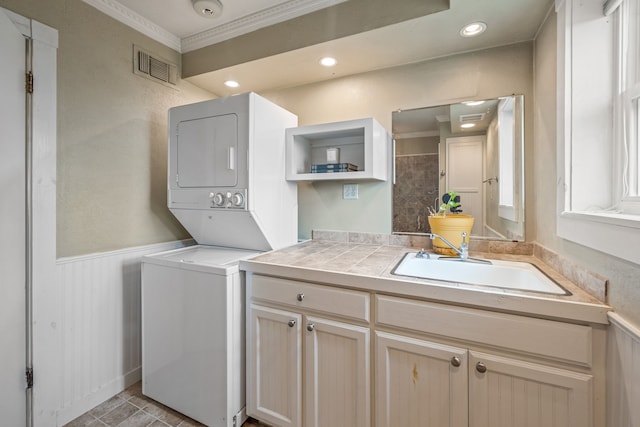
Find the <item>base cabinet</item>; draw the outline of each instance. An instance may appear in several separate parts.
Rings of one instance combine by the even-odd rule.
[[[273,426],[294,427],[331,427],[336,426],[371,427],[370,344],[370,328],[325,318],[256,304],[250,304],[248,340],[247,414]]]
[[[427,427],[501,427],[525,426],[532,427],[578,427],[591,426],[591,388],[592,376],[571,371],[499,356],[376,331],[376,427],[390,427],[400,425],[413,425]]]
[[[435,427],[592,427],[601,425],[603,394],[601,385],[602,357],[593,358],[595,346],[602,342],[600,333],[593,339],[592,327],[395,297],[371,294],[279,278],[249,274],[246,281],[249,286],[247,349],[247,414],[274,427],[385,427],[408,426]],[[375,363],[372,370],[369,362],[373,355]]]

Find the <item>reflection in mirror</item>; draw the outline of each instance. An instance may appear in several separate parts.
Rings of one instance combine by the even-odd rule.
[[[395,168],[393,198],[393,231],[399,233],[430,233],[428,221],[429,207],[437,208],[441,201],[441,195],[450,190],[460,193],[463,212],[475,218],[472,236],[495,239],[524,240],[524,128],[523,95],[518,95],[486,100],[399,111],[392,113],[392,129],[395,142]]]

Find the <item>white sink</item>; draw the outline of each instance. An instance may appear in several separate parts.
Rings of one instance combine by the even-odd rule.
[[[420,278],[474,285],[487,286],[524,291],[546,293],[560,295],[572,295],[531,263],[522,262],[491,260],[491,264],[485,263],[478,263],[471,260],[464,261],[450,258],[446,259],[434,254],[430,254],[430,258],[425,258],[416,257],[416,252],[408,252],[392,272],[391,274]]]

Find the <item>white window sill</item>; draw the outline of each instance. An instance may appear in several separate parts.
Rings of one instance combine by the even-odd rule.
[[[562,212],[558,218],[557,233],[559,237],[635,263],[640,265],[640,215],[600,212]]]

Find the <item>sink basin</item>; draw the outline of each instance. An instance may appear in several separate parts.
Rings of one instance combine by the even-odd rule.
[[[491,264],[468,261],[463,261],[453,258],[445,258],[438,255],[430,254],[430,258],[425,258],[416,257],[417,252],[408,252],[393,270],[391,274],[480,286],[486,286],[524,291],[561,295],[572,295],[569,292],[540,270],[530,263],[498,260],[491,260]]]

